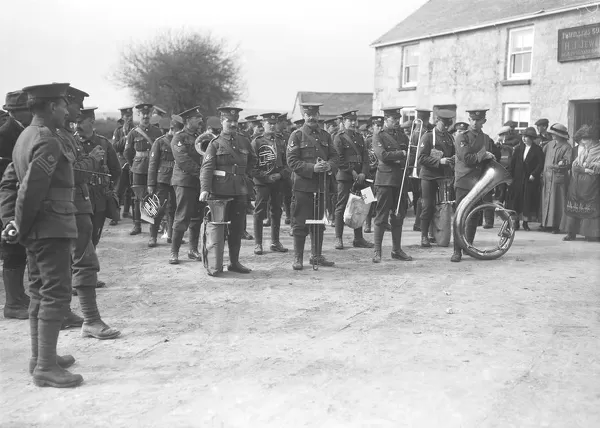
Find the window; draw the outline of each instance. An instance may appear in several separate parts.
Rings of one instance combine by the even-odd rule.
[[[531,79],[532,61],[532,56],[534,32],[533,26],[509,30],[508,72],[507,73],[508,79]]]
[[[419,44],[404,46],[403,49],[402,72],[402,87],[416,87],[418,80],[419,58]]]
[[[411,120],[414,120],[416,116],[416,108],[414,107],[405,107],[401,109],[402,118],[401,116],[400,124],[401,123]]]
[[[504,114],[505,118],[505,122],[511,120],[517,123],[516,129],[523,130],[529,126],[530,120],[530,104],[506,104]]]

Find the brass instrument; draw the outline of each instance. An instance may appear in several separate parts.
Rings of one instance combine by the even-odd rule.
[[[258,164],[258,169],[263,172],[267,174],[271,174],[275,169],[277,165],[277,154],[275,150],[272,146],[266,144],[262,144],[259,148],[257,152]]]
[[[475,206],[480,200],[494,188],[499,185],[504,183],[509,184],[512,180],[507,170],[494,160],[488,160],[481,178],[461,202],[457,208],[453,224],[455,232],[455,239],[464,252],[472,257],[482,260],[491,260],[499,258],[506,253],[514,241],[515,231],[514,223],[512,217],[516,212],[506,209],[500,205],[495,203],[487,203]],[[482,250],[475,247],[472,242],[468,242],[466,238],[466,227],[471,218],[482,211],[493,207],[503,221],[502,225],[498,234],[500,238],[499,242],[496,248],[489,250]]]
[[[404,173],[402,179],[399,198],[395,213],[397,215],[399,215],[402,199],[402,195],[407,175],[406,171],[407,171],[410,160],[410,148],[415,147],[416,151],[415,158],[413,166],[412,165],[413,170],[411,174],[411,178],[418,178],[418,173],[417,169],[419,146],[418,140],[416,145],[412,145],[413,136],[416,129],[418,129],[418,135],[420,136],[422,132],[424,125],[422,119],[415,118],[412,125],[411,130],[408,147],[407,148],[406,159],[404,169]]]
[[[155,218],[164,212],[166,205],[167,199],[161,204],[159,198],[157,194],[153,194],[145,196],[140,212],[140,216],[142,220],[151,224],[154,224]]]
[[[314,198],[313,203],[313,219],[308,219],[304,222],[313,230],[312,239],[314,240],[313,245],[315,249],[315,253],[312,258],[312,264],[313,270],[318,270],[318,264],[321,256],[319,243],[321,231],[321,226],[327,224],[327,214],[325,210],[327,202],[327,178],[328,172],[318,173],[318,182],[316,191],[313,194]],[[322,158],[317,158],[317,162],[322,162]],[[322,209],[323,211],[323,217],[319,219]],[[323,199],[319,196],[323,194]]]

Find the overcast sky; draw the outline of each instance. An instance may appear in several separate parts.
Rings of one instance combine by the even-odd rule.
[[[134,102],[128,91],[117,87],[110,81],[111,72],[118,62],[120,52],[129,42],[147,40],[161,30],[182,28],[210,32],[216,36],[226,38],[232,46],[239,45],[247,91],[242,107],[292,110],[296,91],[369,92],[373,90],[373,66],[374,50],[368,45],[427,1],[381,0],[374,2],[327,0],[286,1],[280,0],[229,1],[183,0],[174,1],[106,0],[96,2],[77,0],[31,0],[3,1],[0,25],[3,41],[0,45],[0,90],[1,94],[30,85],[56,81],[67,82],[91,94],[85,104],[98,106],[100,111],[115,111],[119,107]]]

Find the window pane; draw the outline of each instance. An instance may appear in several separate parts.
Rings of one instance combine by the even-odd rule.
[[[522,46],[525,48],[530,50],[533,46],[533,29],[529,29],[525,31],[523,31],[523,42]]]
[[[532,54],[530,53],[527,53],[520,55],[522,58],[522,72],[525,73],[529,73],[531,70],[531,66]]]

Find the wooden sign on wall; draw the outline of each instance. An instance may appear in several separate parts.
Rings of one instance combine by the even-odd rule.
[[[564,62],[600,58],[600,23],[558,30],[558,62]]]

